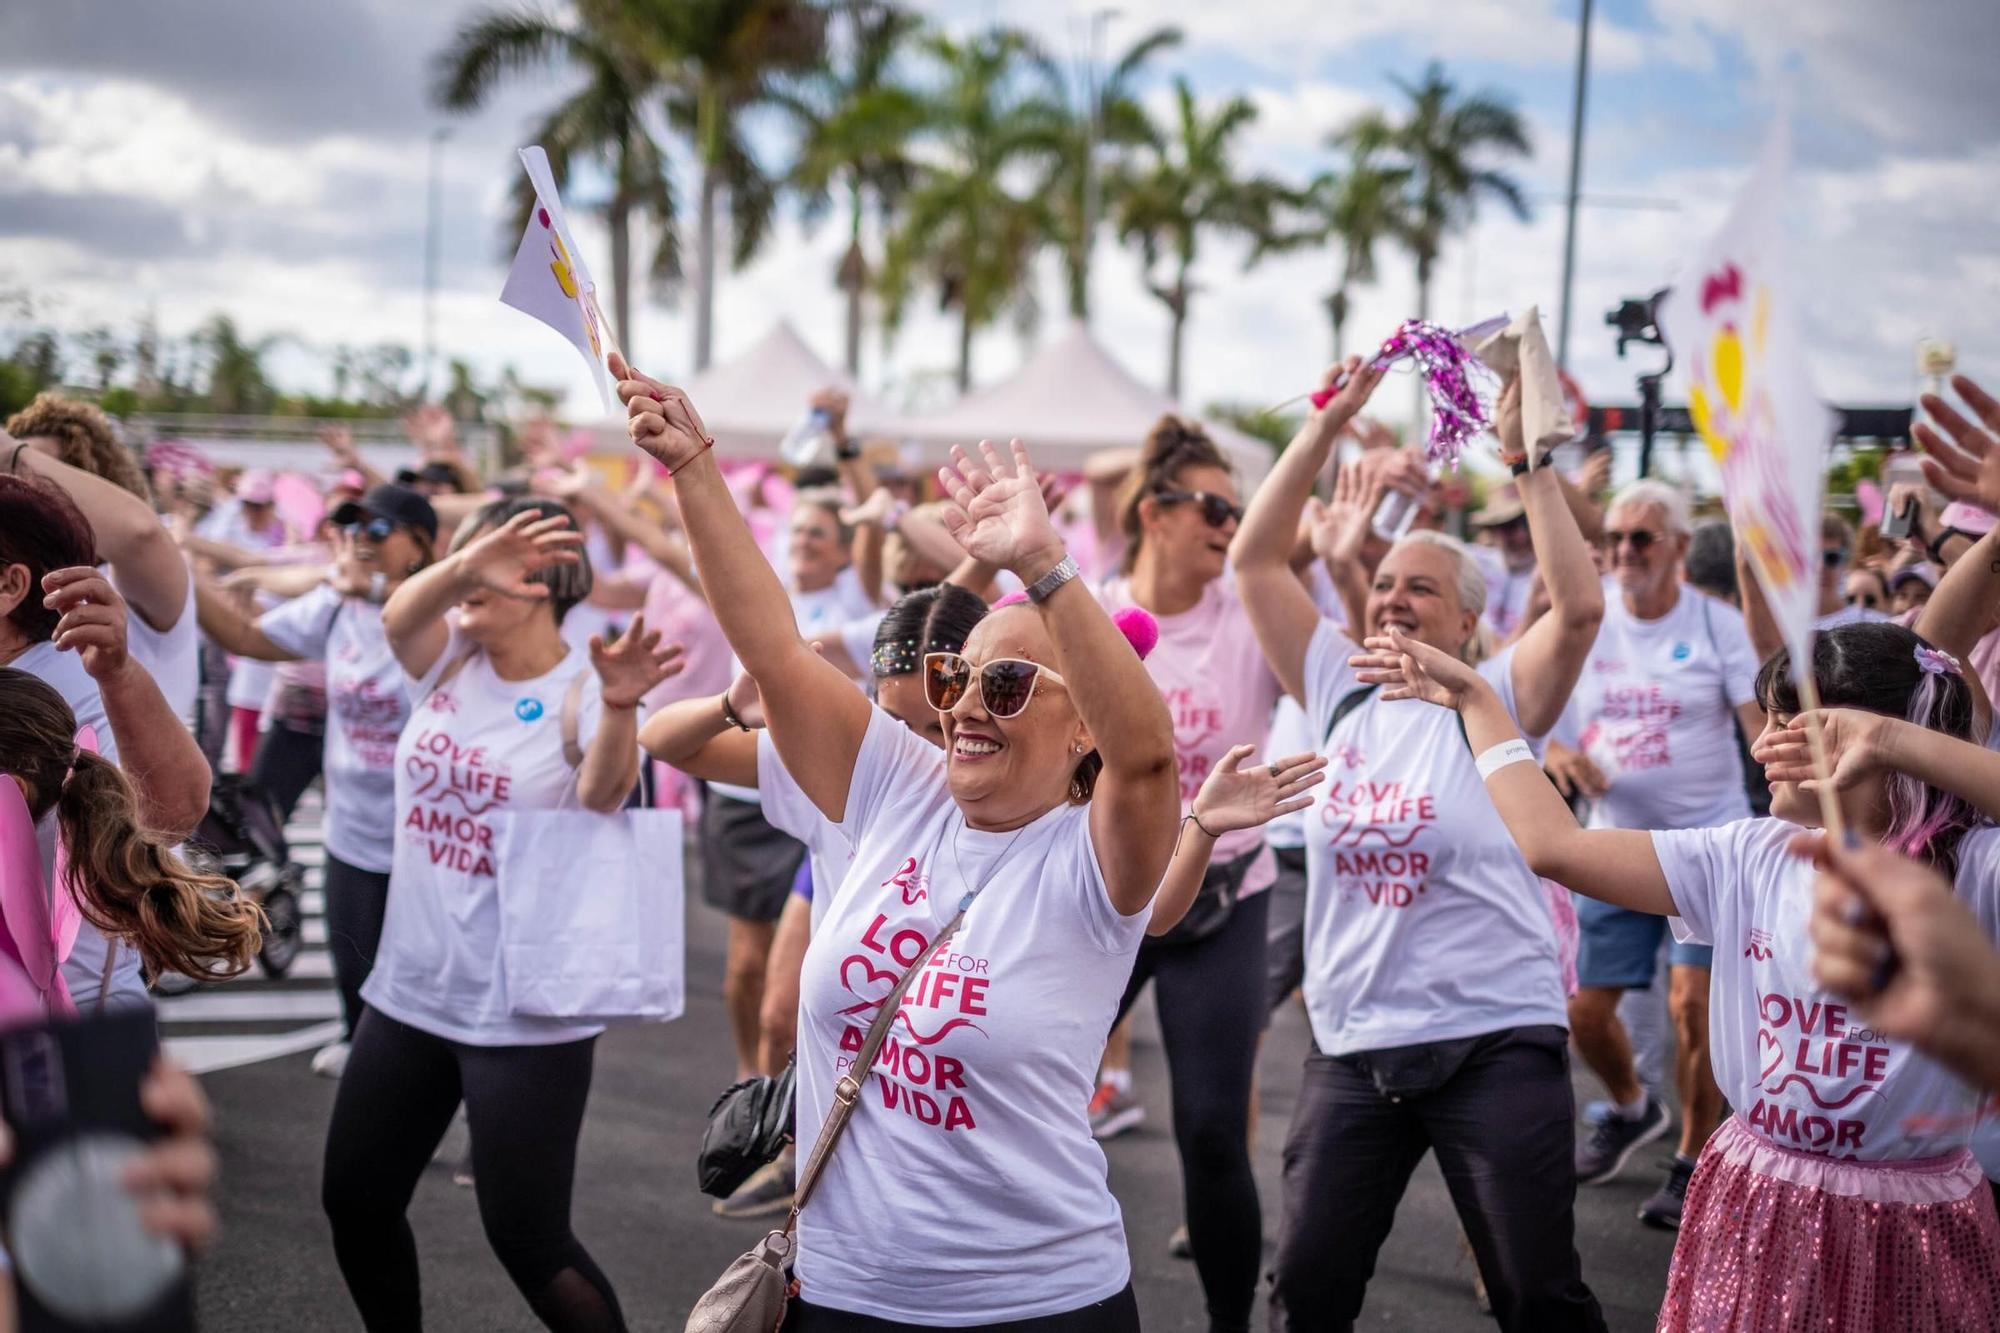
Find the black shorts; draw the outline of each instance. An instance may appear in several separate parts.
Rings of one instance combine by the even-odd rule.
[[[703,866],[702,899],[733,918],[756,922],[775,922],[779,917],[806,854],[806,846],[764,821],[760,805],[723,796],[711,789],[706,792],[701,822]]]

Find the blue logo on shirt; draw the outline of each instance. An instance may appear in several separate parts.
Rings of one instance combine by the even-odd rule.
[[[1691,654],[1691,646],[1685,642],[1679,642],[1674,645],[1671,656],[1676,661],[1685,661]]]
[[[514,712],[518,719],[524,722],[534,722],[543,715],[544,707],[540,700],[532,697],[524,697],[516,701]]]

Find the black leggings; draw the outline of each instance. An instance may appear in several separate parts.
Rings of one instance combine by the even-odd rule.
[[[405,1214],[413,1192],[462,1099],[466,1108],[477,1200],[484,1229],[495,1254],[546,1328],[591,1333],[621,1333],[626,1328],[612,1287],[571,1231],[571,1204],[577,1143],[591,1079],[594,1038],[546,1046],[476,1047],[450,1042],[396,1021],[371,1008],[363,1012],[333,1108],[324,1161],[321,1202],[332,1226],[336,1257],[353,1300],[369,1333],[405,1333],[423,1326],[416,1244]]]
[[[1174,1130],[1182,1168],[1185,1212],[1192,1256],[1202,1282],[1212,1329],[1247,1329],[1262,1256],[1261,1212],[1248,1146],[1250,1105],[1258,1045],[1265,1020],[1266,929],[1269,895],[1266,891],[1237,902],[1220,932],[1198,942],[1169,945],[1149,936],[1142,944],[1118,1012],[1121,1020],[1148,980],[1154,981],[1160,1026],[1170,1077]]]
[[[298,730],[274,722],[260,740],[249,771],[250,779],[276,804],[282,821],[289,821],[301,796],[322,771],[325,743],[323,733]]]
[[[354,867],[330,853],[326,853],[323,882],[329,949],[340,994],[343,1024],[348,1039],[352,1041],[363,1007],[360,991],[370,972],[383,929],[390,876]]]
[[[1081,1309],[1028,1319],[957,1327],[952,1333],[1139,1333],[1140,1325],[1133,1289],[1129,1285],[1115,1296]],[[784,1324],[785,1333],[928,1333],[935,1326],[903,1323],[814,1305],[796,1297],[789,1303]]]

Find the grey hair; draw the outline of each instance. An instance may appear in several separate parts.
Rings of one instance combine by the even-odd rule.
[[[1417,544],[1435,547],[1446,551],[1452,556],[1455,567],[1455,580],[1461,608],[1477,617],[1482,616],[1487,602],[1487,584],[1483,573],[1463,542],[1445,533],[1428,529],[1414,529],[1398,540],[1395,545]]]
[[[1621,506],[1628,505],[1660,508],[1664,514],[1668,533],[1690,536],[1692,531],[1689,501],[1683,491],[1667,483],[1654,479],[1642,479],[1631,483],[1616,493],[1605,511],[1607,515]]]
[[[582,528],[570,509],[556,500],[539,497],[515,497],[496,500],[481,507],[459,525],[448,548],[448,554],[455,553],[481,533],[504,524],[519,514],[531,511],[545,517],[564,517],[572,528]],[[580,545],[575,548],[578,558],[576,562],[553,563],[528,576],[528,581],[549,587],[549,601],[556,623],[560,625],[570,609],[587,599],[593,587],[593,573],[587,551]]]

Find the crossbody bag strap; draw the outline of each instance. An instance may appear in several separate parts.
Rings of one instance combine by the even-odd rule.
[[[426,692],[426,698],[443,688],[454,679],[480,650],[477,645],[468,645],[460,654],[449,662],[439,674]]]
[[[564,697],[560,711],[560,728],[564,759],[572,770],[579,769],[585,757],[579,742],[581,700],[588,670],[573,675]]]
[[[838,1079],[834,1091],[834,1103],[797,1182],[794,1202],[784,1230],[787,1235],[795,1228],[799,1214],[810,1198],[834,1148],[841,1137],[855,1109],[861,1091],[903,998],[930,958],[955,935],[965,916],[962,909],[915,958],[884,1001],[871,1025],[849,1070]]]

